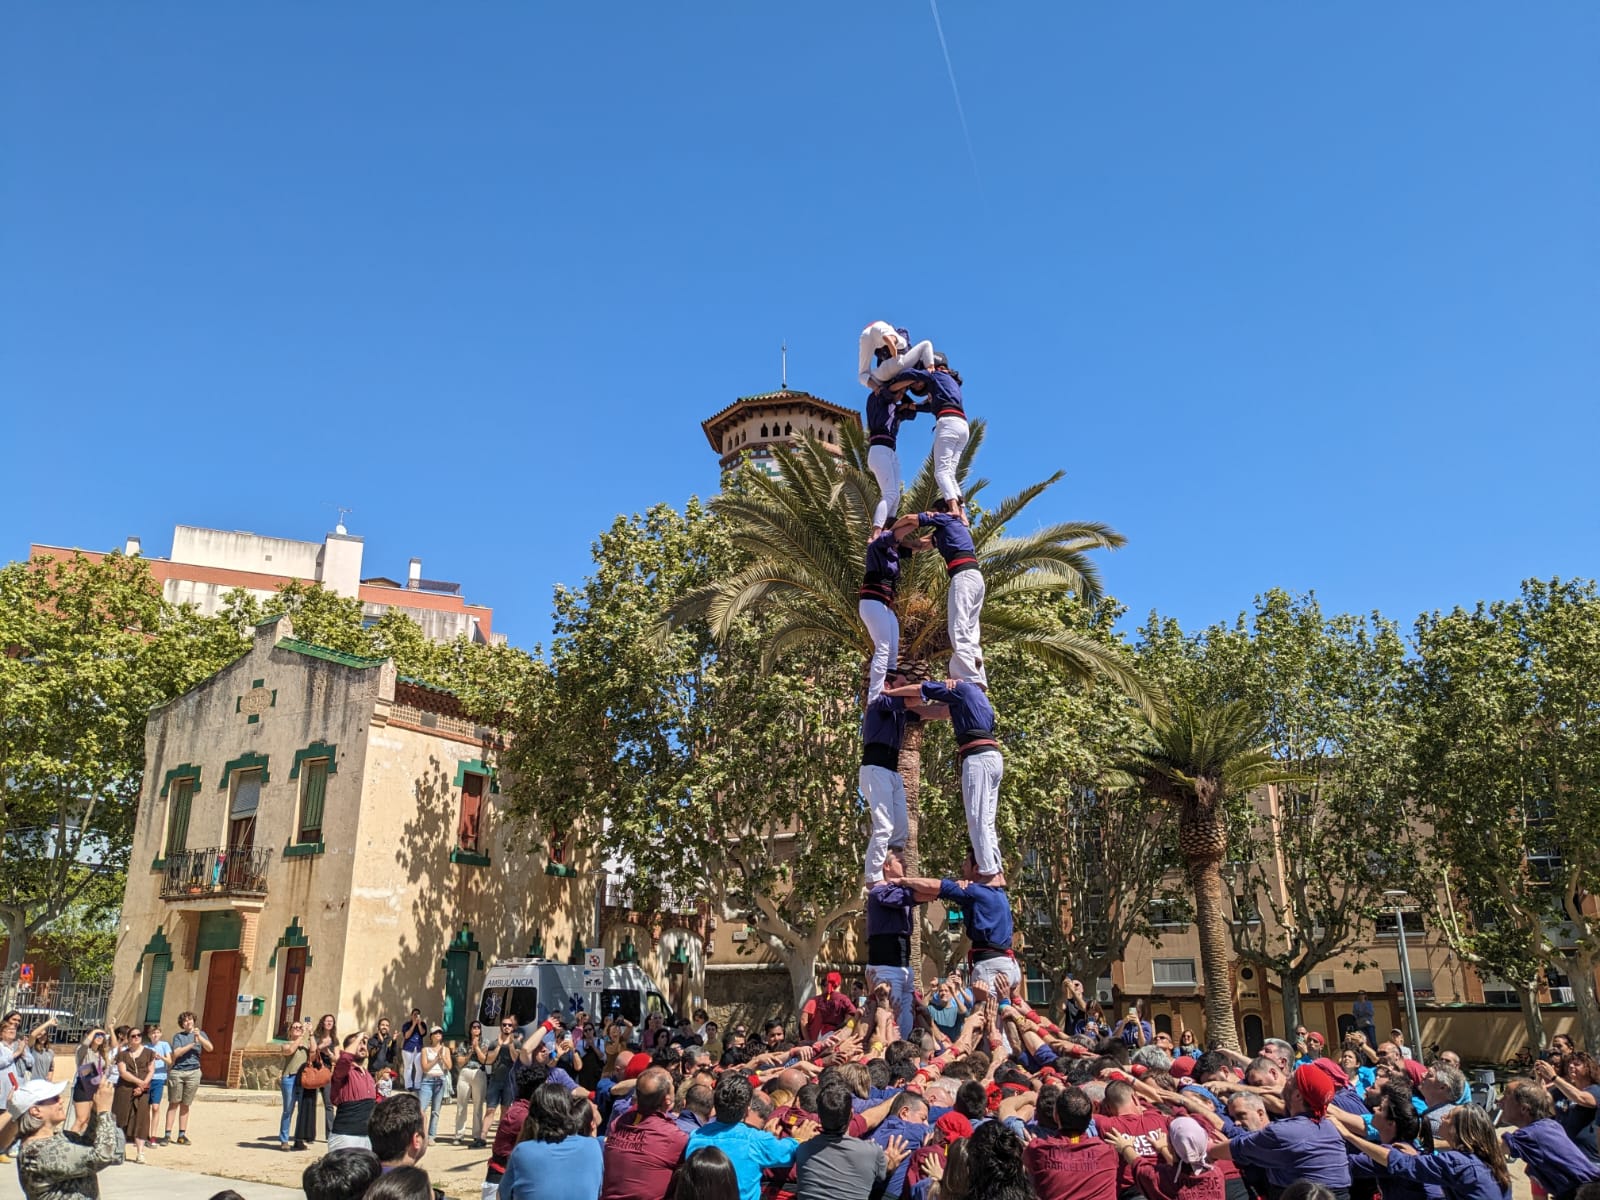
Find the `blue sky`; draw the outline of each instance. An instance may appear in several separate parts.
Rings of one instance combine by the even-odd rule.
[[[1004,492],[1064,467],[1038,518],[1108,520],[1131,540],[1104,564],[1107,586],[1139,615],[1155,606],[1192,626],[1231,616],[1267,586],[1317,590],[1326,606],[1396,615],[1512,594],[1524,575],[1593,575],[1600,522],[1593,467],[1600,385],[1600,5],[1388,5],[943,3],[941,14],[971,134],[971,162],[926,3],[477,4],[12,4],[0,48],[0,391],[9,462],[0,477],[0,546],[13,559],[33,540],[108,548],[134,532],[163,554],[177,522],[319,539],[347,504],[371,573],[398,574],[415,553],[431,577],[459,579],[517,642],[547,637],[552,583],[582,579],[593,535],[617,513],[716,489],[717,468],[698,423],[738,395],[775,388],[785,338],[792,385],[854,406],[856,333],[881,316],[941,345],[966,376],[969,408],[992,425],[981,467]],[[926,451],[925,423],[902,439],[907,459]]]

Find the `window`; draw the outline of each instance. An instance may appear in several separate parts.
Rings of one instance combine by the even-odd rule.
[[[1182,959],[1153,959],[1153,985],[1157,987],[1194,987],[1197,983],[1195,960],[1191,958]]]
[[[1379,912],[1375,919],[1375,933],[1378,938],[1396,939],[1398,935],[1398,924],[1396,912]],[[1422,935],[1425,931],[1423,915],[1420,911],[1407,911],[1403,913],[1405,934],[1409,937]]]
[[[262,771],[258,768],[235,771],[228,838],[228,846],[231,851],[240,851],[252,848],[262,781]]]
[[[1051,986],[1051,982],[1040,966],[1030,964],[1025,981],[1026,998],[1029,1005],[1042,1006],[1049,1004]]]
[[[1545,968],[1545,979],[1551,998],[1551,1002],[1555,1004],[1569,1004],[1574,1002],[1574,995],[1569,976],[1553,968]]]
[[[322,828],[329,763],[327,758],[304,761],[301,768],[302,786],[299,825],[296,840],[299,844],[322,842]]]
[[[1189,923],[1188,915],[1183,901],[1171,898],[1157,898],[1151,900],[1149,908],[1149,918],[1151,925],[1157,928],[1186,928]]]
[[[165,856],[169,858],[186,850],[187,836],[192,798],[196,781],[192,778],[181,778],[172,780],[169,789],[168,823]]]
[[[1485,1005],[1512,1007],[1520,1007],[1520,999],[1516,987],[1509,982],[1494,976],[1484,975],[1482,979]]]
[[[458,829],[458,845],[460,849],[474,853],[480,852],[482,806],[485,789],[485,776],[474,772],[465,772],[462,777],[462,803],[460,821]]]
[[[1433,972],[1427,969],[1413,969],[1411,973],[1415,997],[1429,1000],[1434,994]],[[1383,978],[1385,990],[1397,996],[1403,996],[1404,991],[1401,973],[1397,971],[1383,971]]]

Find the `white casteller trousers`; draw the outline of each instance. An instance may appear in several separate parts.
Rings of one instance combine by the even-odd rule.
[[[970,970],[970,981],[983,981],[995,995],[1009,998],[1013,988],[1021,982],[1021,970],[1015,958],[1000,956],[974,963]]]
[[[870,663],[867,702],[875,700],[884,690],[887,673],[897,666],[900,628],[896,614],[891,607],[878,600],[865,598],[858,601],[858,612],[874,643],[874,650]]]
[[[865,879],[869,886],[883,877],[883,869],[889,850],[904,848],[908,840],[908,813],[903,780],[898,771],[883,766],[861,765],[858,774],[859,787],[868,805],[871,825],[865,863]]]
[[[902,489],[902,480],[900,466],[896,449],[883,445],[873,445],[868,450],[867,464],[879,484],[881,497],[874,510],[873,526],[880,529],[886,527],[896,516]]]
[[[866,968],[866,975],[869,991],[876,988],[879,983],[889,983],[891,990],[891,1003],[895,1011],[901,1038],[909,1038],[913,1025],[913,999],[910,968],[868,964]]]
[[[938,418],[935,424],[932,446],[933,475],[941,496],[947,500],[956,500],[961,495],[957,480],[959,462],[967,447],[970,437],[969,424],[964,417],[947,416]]]
[[[990,874],[1000,872],[1002,864],[996,823],[999,791],[1004,771],[1002,754],[996,749],[985,749],[966,755],[961,761],[961,789],[970,841],[976,866],[981,873]]]
[[[981,570],[969,569],[958,572],[949,578],[947,605],[947,631],[952,650],[948,668],[950,678],[987,686],[987,677],[981,649],[981,615],[986,593],[986,584]]]

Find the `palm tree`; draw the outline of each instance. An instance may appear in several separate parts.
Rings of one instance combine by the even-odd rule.
[[[1230,965],[1231,938],[1221,869],[1228,855],[1227,804],[1257,787],[1305,780],[1273,759],[1262,714],[1247,701],[1229,701],[1207,706],[1176,700],[1166,714],[1148,721],[1145,742],[1131,751],[1122,769],[1150,799],[1171,805],[1178,817],[1180,851],[1193,894],[1200,950],[1208,1040],[1238,1050],[1238,1043]]]
[[[758,611],[771,617],[762,655],[766,668],[791,649],[810,644],[852,648],[869,657],[873,644],[859,618],[857,594],[879,489],[866,463],[867,443],[859,428],[844,426],[838,451],[809,436],[776,450],[777,474],[748,471],[712,505],[729,522],[731,542],[748,556],[747,564],[686,597],[666,615],[668,625],[705,618],[717,640],[726,640],[741,617]],[[987,586],[981,619],[986,656],[1004,644],[1023,647],[1039,662],[1076,678],[1101,676],[1147,704],[1149,699],[1132,668],[1100,642],[1061,626],[1051,615],[1054,600],[1067,591],[1090,603],[1100,597],[1100,583],[1089,552],[1120,547],[1126,539],[1106,525],[1087,522],[1056,523],[1015,538],[1005,531],[1027,506],[1062,477],[1061,471],[984,510],[971,505],[988,481],[967,479],[972,459],[984,438],[984,422],[978,421],[958,470],[975,522],[971,531]],[[945,615],[947,578],[937,553],[903,555],[897,612],[901,623],[900,667],[915,679],[942,676],[949,645]],[[908,806],[907,868],[917,870],[917,824],[923,726],[910,723],[899,760]],[[930,458],[904,495],[902,512],[926,511],[937,497]]]

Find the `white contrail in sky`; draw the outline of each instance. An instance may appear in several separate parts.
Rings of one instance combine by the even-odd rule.
[[[954,70],[944,33],[936,0],[929,0],[930,8],[943,55],[967,151],[981,194],[983,193],[983,185]]]

